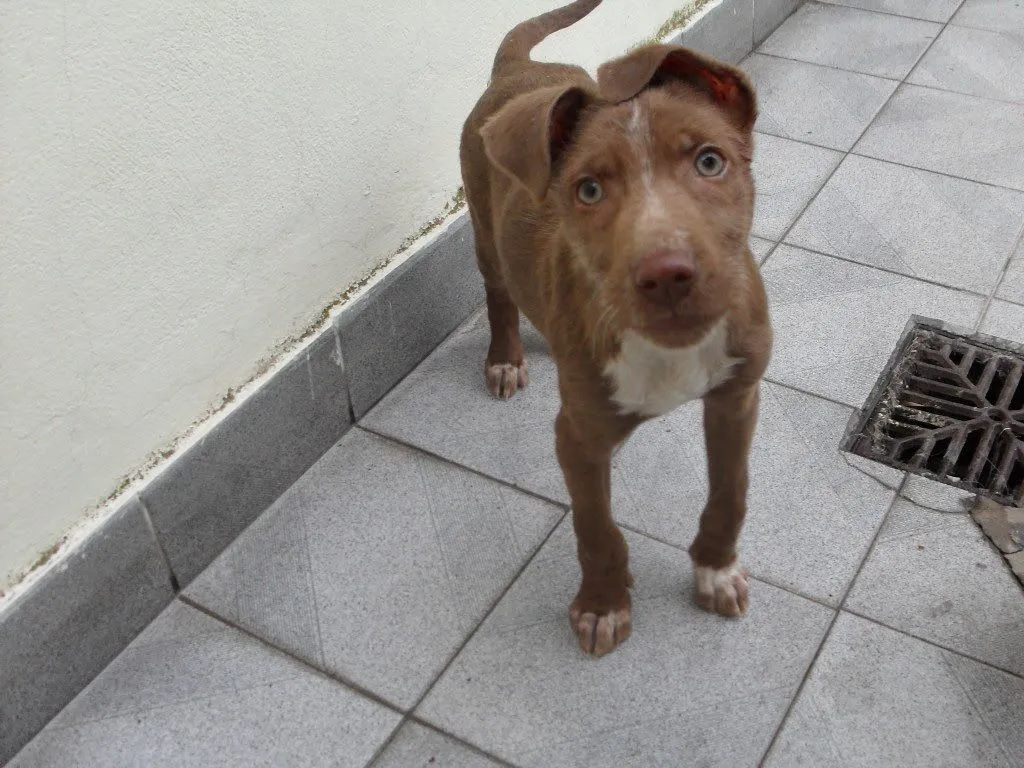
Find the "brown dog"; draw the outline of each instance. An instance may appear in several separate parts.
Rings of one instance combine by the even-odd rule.
[[[690,400],[702,398],[711,489],[691,551],[699,605],[724,615],[739,615],[747,606],[747,577],[737,563],[736,543],[745,514],[748,452],[755,427],[760,379],[770,357],[771,333],[763,287],[748,245],[754,196],[750,167],[756,107],[754,92],[742,72],[679,47],[654,44],[600,66],[596,82],[579,67],[531,62],[529,51],[550,33],[576,22],[601,2],[582,0],[518,25],[504,39],[495,58],[491,82],[465,124],[461,147],[462,171],[486,293],[491,339],[485,365],[487,385],[497,397],[508,398],[528,382],[519,329],[519,309],[547,339],[558,368],[561,409],[555,424],[557,454],[571,498],[583,582],[568,614],[583,650],[601,656],[630,635],[631,607],[627,546],[611,515],[610,463],[612,452],[639,424]]]

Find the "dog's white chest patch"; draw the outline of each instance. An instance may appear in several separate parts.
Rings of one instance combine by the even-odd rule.
[[[658,345],[636,332],[626,331],[623,336],[619,355],[607,364],[604,372],[613,386],[612,399],[623,413],[630,413],[646,416],[660,416],[684,403],[701,397],[730,378],[734,366],[742,360],[727,355],[727,324],[723,317],[697,344],[682,348],[669,348]]]

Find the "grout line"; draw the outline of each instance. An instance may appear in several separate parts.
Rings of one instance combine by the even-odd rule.
[[[1013,192],[1019,194],[1024,193],[1024,189],[986,181],[960,176],[950,173],[868,154],[856,151],[856,144],[861,138],[859,136],[852,149],[846,151],[846,155],[863,158],[886,164],[939,176],[991,188]],[[753,133],[796,143],[815,148],[842,154],[844,150],[809,141],[805,139],[782,135],[756,126]],[[758,235],[752,231],[752,235],[764,240],[771,240],[774,238]],[[878,115],[877,113],[868,124],[868,128]]]
[[[743,63],[749,60],[750,56],[756,55],[778,60],[796,63],[811,67],[815,67],[828,70],[861,76],[897,84],[901,82],[900,78],[879,75],[856,70],[848,69],[833,65],[799,59],[784,55],[765,52],[758,50],[754,50],[744,59]]]
[[[403,438],[393,436],[363,425],[357,425],[356,428],[362,431],[414,451],[473,474],[479,477],[499,484],[518,493],[526,495],[544,503],[555,506],[564,511],[568,511],[570,505],[563,501],[553,499],[531,490],[515,485],[507,480],[470,467],[450,458],[446,457],[420,445],[410,442]]]
[[[407,721],[430,730],[456,742],[465,748],[497,764],[506,768],[518,768],[514,764],[450,732],[415,715],[410,714]],[[368,767],[372,766],[372,762]]]
[[[413,719],[415,712],[456,660],[463,650],[472,640],[490,616],[527,569],[562,524],[569,513],[565,510],[543,539],[535,548],[488,608],[486,612],[452,653],[444,665],[425,688],[420,696],[407,711],[403,712],[403,717],[391,736],[381,747],[366,768],[370,768],[392,741],[399,730],[409,721],[420,722],[420,718]]]
[[[993,304],[997,299],[996,295],[1004,282],[1017,252],[1024,243],[1024,227],[1023,225],[1012,247],[1000,273],[999,277],[994,287],[988,296],[977,321],[973,329],[975,333],[979,332]]]
[[[826,5],[830,5],[873,14],[892,17],[910,21],[920,21],[934,24],[949,25],[950,21],[943,22],[900,14],[894,12],[877,9],[868,9],[857,6],[852,6],[841,0],[810,0],[813,2]]]
[[[181,591],[180,582],[173,568],[168,554],[161,541],[144,500],[141,494],[137,493],[134,495],[142,510],[144,520],[156,546],[166,569],[173,593],[177,596]]]
[[[822,400],[841,407],[850,411],[857,411],[858,407],[834,398],[807,390],[795,385],[787,383],[771,378],[767,375],[761,378],[762,380],[776,386],[782,387],[801,394]]]
[[[1009,99],[983,96],[974,93],[946,88],[914,82],[907,82],[908,85],[918,88],[937,92],[962,96],[979,100],[985,102],[1004,104],[1020,108],[1024,105],[1024,101],[1018,101]],[[913,67],[916,70],[921,61]],[[963,29],[970,29],[965,27],[957,27]]]
[[[848,153],[857,157],[861,157],[905,168],[924,172],[1001,190],[1005,190],[1020,194],[1024,192],[1024,188],[1011,186],[957,175],[950,173],[902,162],[856,151],[856,146]],[[793,141],[799,140],[789,139]]]
[[[963,293],[975,298],[985,298],[988,294],[966,288],[951,285],[917,275],[911,275],[883,266],[861,262],[851,258],[806,247],[797,243],[780,241],[777,245],[784,245],[824,257],[878,271],[899,277],[928,284],[937,287],[956,292]],[[1008,263],[1003,266],[1004,272]],[[998,284],[993,290],[998,289]]]
[[[855,583],[864,567],[876,548],[882,532],[892,513],[899,501],[906,498],[905,492],[913,474],[909,472],[904,472],[893,498],[874,535],[868,548],[838,605],[838,611],[844,610],[849,596],[853,589]]]
[[[284,655],[316,674],[348,688],[362,696],[398,714],[404,715],[405,711],[401,707],[378,694],[338,673],[316,666],[308,660],[296,655],[293,651],[275,643],[198,602],[183,593],[176,596],[180,602],[233,629],[256,641],[267,648]]]
[[[451,655],[448,661],[426,688],[420,697],[409,710],[410,715],[416,711],[463,650],[472,640],[484,624],[511,589],[519,580],[564,521],[569,514],[566,510],[559,518],[519,569],[512,577],[476,625],[467,635],[459,646]]]
[[[998,671],[1019,679],[1024,680],[1024,674],[1012,670],[991,662],[980,659],[967,653],[945,645],[892,625],[868,615],[849,608],[843,607],[840,611],[851,615],[904,636],[909,637],[933,647]]]
[[[780,584],[771,579],[757,574],[751,568],[744,566],[749,573],[749,578],[808,601],[815,603],[833,611],[838,610],[837,605],[829,604],[821,598],[812,596],[801,592],[791,587]],[[615,520],[616,525],[620,528],[639,536],[653,541],[681,552],[687,553],[686,547],[667,540],[657,535],[642,530],[630,524]]]
[[[846,150],[808,140],[804,138],[795,138],[777,133],[767,129],[755,126],[753,134],[768,136],[796,143],[815,148],[827,150],[834,153],[843,154]],[[771,239],[763,237],[761,239]]]
[[[770,247],[766,251],[763,257],[758,261],[755,255],[755,261],[757,261],[758,271],[762,268],[765,263],[780,244],[780,243],[773,241],[769,239],[760,237],[756,235],[752,235],[750,236],[768,243]],[[753,256],[753,249],[751,249],[752,254]]]
[[[384,741],[378,747],[374,752],[369,760],[365,765],[365,768],[372,768],[389,748],[405,725],[408,721],[408,715],[404,713],[399,721]]]
[[[882,518],[868,547],[856,571],[850,580],[837,608],[833,608],[834,614],[811,660],[770,741],[758,763],[759,768],[763,768],[768,758],[779,739],[820,657],[836,623],[842,612],[847,599],[861,571],[873,552],[879,537],[909,479],[909,474],[905,473],[896,494]]]

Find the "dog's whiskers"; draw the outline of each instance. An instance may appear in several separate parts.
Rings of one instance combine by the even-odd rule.
[[[593,335],[591,341],[595,356],[597,353],[598,344],[606,342],[610,337],[612,329],[616,326],[618,319],[618,312],[615,306],[610,303],[606,303],[604,308],[595,325]]]

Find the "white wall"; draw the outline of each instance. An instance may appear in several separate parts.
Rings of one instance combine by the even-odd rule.
[[[386,256],[441,208],[459,185],[457,145],[461,122],[484,85],[496,44],[515,22],[553,6],[558,0],[392,0],[388,2],[309,0],[179,0],[171,3],[81,0],[0,3],[0,465],[0,587],[108,494],[119,480],[215,404],[229,387],[248,379],[260,358],[311,321],[328,301]],[[536,55],[593,66],[651,33],[686,0],[609,0],[581,25],[546,42]]]

